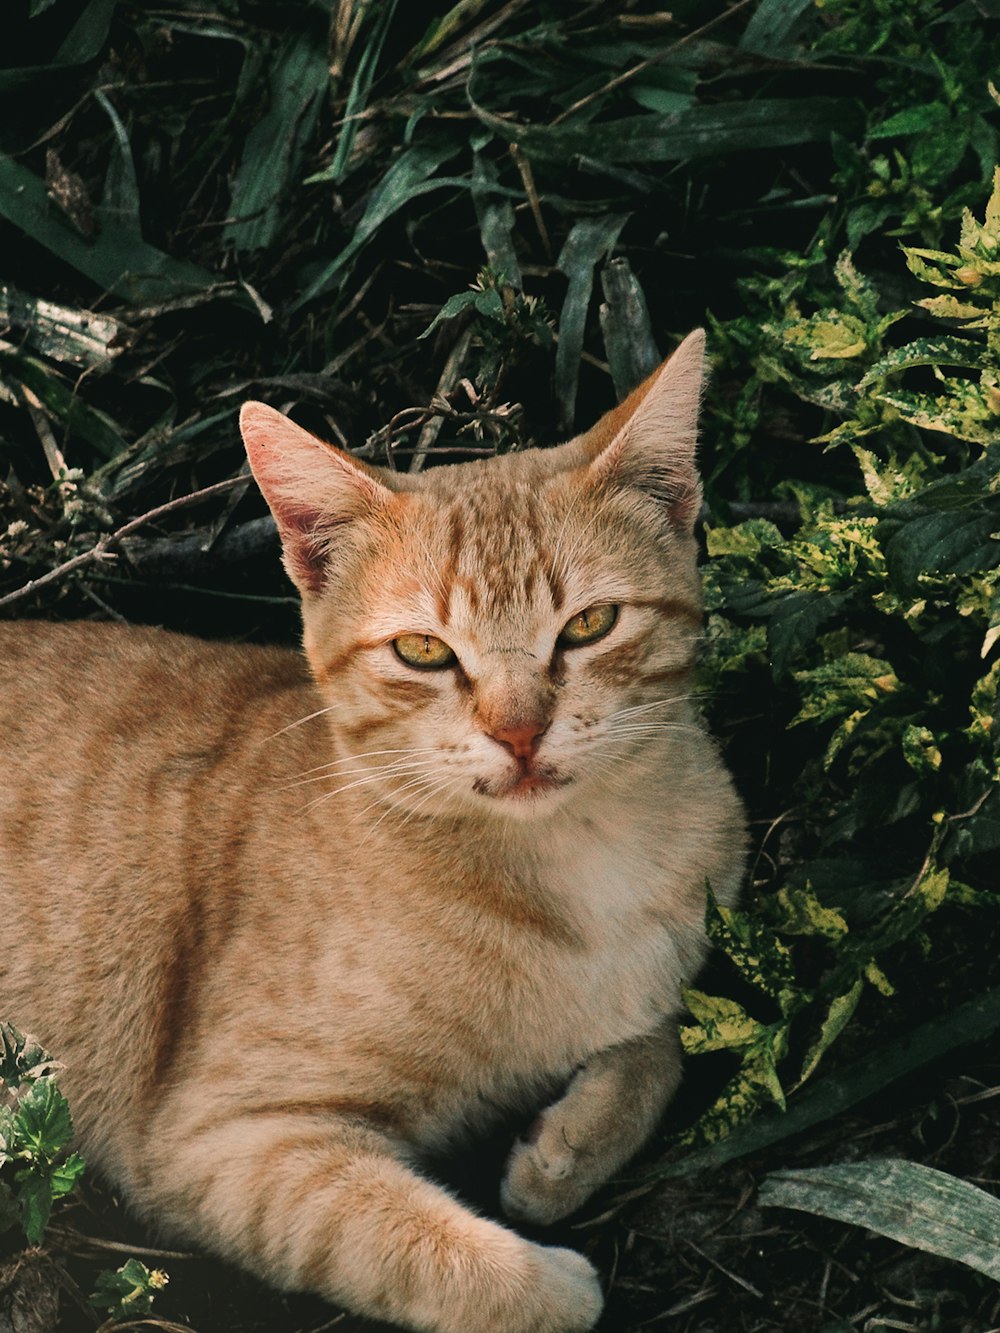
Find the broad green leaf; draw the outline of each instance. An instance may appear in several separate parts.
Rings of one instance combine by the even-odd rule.
[[[858,385],[859,389],[863,389],[889,374],[896,373],[916,366],[945,364],[978,369],[984,364],[984,349],[982,345],[965,338],[942,336],[934,338],[920,338],[889,352],[870,367]]]
[[[998,659],[976,683],[971,693],[969,710],[971,721],[967,733],[975,740],[989,742],[991,737],[995,742],[998,738],[998,707],[1000,707],[1000,659]]]
[[[896,501],[914,498],[926,481],[924,460],[918,453],[903,462],[893,454],[885,461],[852,439],[850,445],[859,464],[868,494],[877,505],[884,507]]]
[[[964,285],[954,277],[954,270],[962,265],[960,257],[947,252],[919,247],[904,247],[903,252],[907,265],[916,277],[933,285],[953,289],[962,289]]]
[[[109,1321],[129,1320],[149,1313],[155,1296],[169,1281],[167,1274],[160,1270],[151,1270],[135,1258],[131,1258],[115,1272],[105,1271],[98,1275],[95,1288],[89,1299],[91,1304],[108,1312]]]
[[[14,1144],[18,1153],[26,1153],[38,1160],[53,1160],[65,1147],[73,1133],[72,1119],[67,1101],[51,1078],[42,1078],[32,1084],[20,1099],[15,1109],[13,1122]]]
[[[61,1163],[54,1168],[50,1175],[50,1182],[53,1200],[58,1200],[73,1190],[86,1169],[85,1160],[78,1154],[72,1153]]]
[[[797,1086],[801,1086],[812,1076],[826,1052],[844,1029],[854,1013],[863,990],[864,982],[859,978],[847,991],[834,997],[829,1003],[826,1014],[817,1037],[808,1049],[804,1058]]]
[[[947,379],[939,374],[938,378],[947,385],[947,392],[937,395],[896,388],[880,391],[875,397],[893,408],[907,421],[924,429],[941,432],[962,440],[988,445],[1000,438],[1000,423],[990,401],[979,384],[965,380]]]
[[[902,745],[904,756],[912,768],[919,773],[932,773],[940,770],[943,762],[941,750],[932,731],[927,726],[909,724],[903,734]]]
[[[292,33],[285,38],[269,64],[270,105],[245,138],[240,165],[232,190],[230,215],[234,220],[225,227],[223,238],[243,253],[268,246],[275,240],[285,217],[283,203],[298,175],[322,105],[329,78],[327,58],[310,33]]]
[[[926,912],[936,911],[944,901],[947,895],[950,878],[949,871],[945,868],[935,868],[931,867],[918,881],[915,892],[916,896],[921,902]]]
[[[867,326],[862,320],[849,313],[833,310],[825,310],[806,320],[787,326],[783,331],[784,341],[790,346],[800,348],[807,352],[811,361],[855,359],[863,355],[867,347]]]
[[[705,531],[705,538],[709,555],[713,557],[736,555],[756,558],[763,548],[780,547],[783,543],[782,532],[772,523],[763,519],[752,519],[733,527],[708,527]]]
[[[761,920],[747,912],[722,906],[709,894],[706,906],[706,928],[709,938],[722,949],[749,983],[777,999],[787,987],[794,985],[794,973],[790,951]]]
[[[941,318],[966,320],[965,328],[987,327],[991,319],[990,314],[982,307],[949,294],[945,294],[938,296],[919,299],[914,304]]]
[[[805,887],[796,888],[789,886],[782,887],[777,894],[777,902],[784,914],[779,925],[783,933],[797,935],[818,936],[835,942],[848,932],[848,924],[837,910],[821,905],[808,882]]]
[[[30,1172],[21,1172],[18,1176],[17,1194],[21,1213],[22,1228],[29,1243],[33,1245],[41,1244],[51,1212],[53,1197],[51,1185],[47,1175]]]
[[[753,1123],[761,1108],[773,1102],[768,1090],[751,1069],[743,1065],[716,1100],[683,1135],[679,1141],[684,1145],[711,1145],[723,1148],[731,1135],[742,1126]]]
[[[863,653],[848,653],[818,667],[794,673],[803,697],[803,706],[789,725],[795,726],[803,722],[839,720],[854,713],[860,707],[867,709],[879,699],[898,690],[899,681],[889,662]]]
[[[698,1027],[686,1026],[681,1028],[681,1043],[688,1053],[702,1053],[707,1051],[743,1048],[756,1039],[762,1030],[762,1024],[750,1016],[738,1003],[725,997],[711,996],[696,990],[688,989],[684,991],[684,1001],[698,1022]]]
[[[1000,543],[996,535],[1000,530],[1000,496],[983,503],[916,515],[901,521],[884,520],[880,528],[885,534],[883,543],[891,575],[898,585],[916,589],[920,575],[932,573],[970,574],[993,569],[1000,559]]]
[[[904,1077],[963,1046],[988,1039],[1000,1029],[1000,987],[953,1007],[909,1032],[903,1040],[897,1037],[837,1072],[824,1075],[791,1098],[786,1114],[767,1113],[743,1121],[728,1139],[724,1135],[738,1120],[726,1121],[717,1137],[725,1140],[658,1165],[642,1175],[645,1181],[693,1176],[768,1147],[824,1123]]]
[[[959,1262],[1000,1281],[1000,1200],[965,1181],[919,1163],[890,1159],[815,1168],[772,1172],[762,1184],[757,1201],[762,1206],[798,1209],[866,1228],[910,1246]]]
[[[427,328],[419,335],[420,339],[428,337],[439,324],[455,317],[467,310],[476,307],[478,298],[483,294],[475,290],[470,290],[452,295],[443,305]]]
[[[940,103],[931,102],[903,109],[890,116],[880,125],[868,131],[868,137],[874,140],[902,135],[922,134],[942,127],[950,122],[950,116],[947,108]]]
[[[795,662],[802,660],[803,649],[815,641],[817,634],[828,621],[839,616],[849,601],[849,593],[823,588],[773,596],[768,610],[767,637],[774,677],[778,678],[790,669]]]
[[[864,969],[865,979],[869,981],[881,995],[888,998],[896,994],[896,989],[883,972],[873,960],[869,960]]]

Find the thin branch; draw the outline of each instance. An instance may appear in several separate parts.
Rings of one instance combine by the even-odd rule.
[[[58,581],[78,569],[105,559],[113,553],[113,547],[140,527],[173,511],[246,484],[246,477],[240,476],[222,481],[160,505],[133,519],[113,532],[100,538],[92,548],[75,556],[50,570],[45,574],[0,598],[0,607],[6,606],[31,595],[43,588]]]

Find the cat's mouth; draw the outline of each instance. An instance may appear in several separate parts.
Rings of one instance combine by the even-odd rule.
[[[510,781],[499,783],[477,778],[473,789],[478,793],[495,799],[506,800],[529,800],[564,787],[572,782],[572,778],[562,775],[551,769],[521,772]]]

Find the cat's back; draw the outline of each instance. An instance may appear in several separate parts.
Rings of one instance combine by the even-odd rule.
[[[191,729],[245,707],[248,701],[274,698],[309,686],[308,674],[300,655],[284,649],[210,642],[156,628],[88,622],[60,623],[23,621],[0,624],[0,746],[8,753],[16,743],[35,747],[67,717],[74,718],[73,735],[93,729],[108,733],[111,718],[132,719],[132,734],[164,721]],[[64,735],[59,740],[64,754],[73,737]]]
[[[125,846],[165,846],[183,834],[186,823],[181,807],[198,803],[207,787],[224,792],[251,756],[263,779],[272,750],[267,738],[318,708],[300,655],[281,649],[214,643],[153,628],[83,622],[60,624],[22,622],[0,625],[0,758],[5,776],[0,786],[0,896],[29,875],[34,881],[50,862],[65,868],[68,848],[117,859]]]

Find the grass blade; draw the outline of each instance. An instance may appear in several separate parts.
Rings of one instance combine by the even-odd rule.
[[[852,100],[827,97],[804,99],[768,99],[699,106],[671,115],[630,116],[599,124],[550,126],[522,125],[491,114],[469,98],[474,111],[481,121],[507,142],[514,142],[532,159],[562,162],[581,155],[623,163],[685,161],[733,152],[775,148],[827,139],[833,131],[847,132],[857,118],[857,106]]]
[[[0,381],[5,382],[15,390],[22,385],[29,389],[67,432],[80,436],[105,458],[112,458],[125,448],[125,441],[116,424],[104,413],[86,403],[45,365],[34,358],[0,348]]]
[[[85,64],[98,56],[105,44],[118,0],[91,0],[63,40],[52,60],[44,65],[29,66],[0,69],[0,93],[20,92],[42,81],[52,81],[63,76],[65,70]]]
[[[813,8],[813,0],[762,0],[751,16],[738,44],[741,49],[764,55],[773,55],[787,44],[790,35],[803,12]]]
[[[36,350],[58,362],[79,368],[103,366],[122,351],[127,344],[128,333],[116,319],[90,311],[73,309],[43,300],[38,300],[10,286],[0,286],[0,325],[16,328],[21,338]]]
[[[135,304],[155,304],[181,295],[218,289],[219,281],[213,274],[185,261],[177,260],[136,237],[107,226],[95,238],[85,238],[57,214],[49,202],[43,180],[7,156],[0,154],[0,214],[61,260],[69,264],[101,288]],[[250,305],[248,298],[233,286],[226,294]]]
[[[574,224],[558,258],[557,267],[568,278],[568,286],[559,321],[559,338],[556,355],[555,381],[561,429],[570,429],[573,424],[581,353],[583,349],[586,319],[592,293],[594,267],[614,246],[629,214],[608,214],[597,218],[584,218]]]
[[[290,309],[294,312],[310,301],[330,290],[364,245],[389,218],[418,195],[439,188],[448,182],[433,179],[433,174],[443,163],[456,155],[462,144],[439,138],[431,143],[411,146],[394,162],[374,191],[350,241],[296,300]]]
[[[328,168],[310,179],[338,181],[344,173],[350,160],[361,118],[373,83],[386,38],[394,17],[397,0],[390,0],[384,4],[374,7],[376,15],[370,38],[359,60],[342,115],[342,126],[333,160]],[[358,17],[358,23],[367,17],[367,5]]]
[[[1000,1280],[1000,1201],[976,1186],[936,1169],[905,1160],[888,1160],[773,1172],[762,1183],[757,1202],[764,1207],[788,1207],[860,1226],[902,1243],[972,1267],[995,1280]]]
[[[616,394],[619,402],[660,364],[661,357],[652,333],[652,325],[644,293],[625,257],[616,257],[607,264],[600,275],[605,300],[600,309],[601,327]]]
[[[522,283],[521,272],[512,239],[514,212],[509,198],[498,194],[494,188],[498,183],[499,175],[494,163],[480,153],[475,153],[472,195],[484,249],[489,264],[494,272],[503,274],[508,283],[520,290]]]

